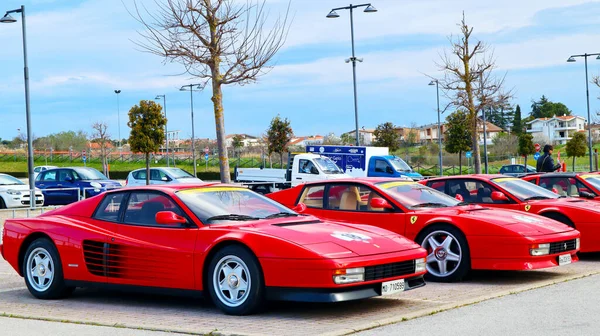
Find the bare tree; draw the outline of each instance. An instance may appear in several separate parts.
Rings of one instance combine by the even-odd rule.
[[[212,87],[212,97],[222,182],[230,182],[230,175],[227,150],[225,140],[225,130],[222,97],[222,86],[232,84],[242,85],[254,82],[270,68],[270,61],[284,44],[289,27],[288,22],[289,3],[285,15],[276,19],[270,29],[266,28],[267,15],[265,8],[265,1],[249,1],[244,5],[240,5],[238,1],[230,0],[166,0],[153,15],[144,6],[142,11],[136,2],[133,16],[145,27],[145,31],[140,33],[143,40],[135,43],[145,51],[163,57],[165,62],[180,63],[188,74],[203,81],[204,86],[210,83]]]
[[[110,136],[107,131],[108,127],[106,123],[98,121],[93,123],[92,127],[93,131],[92,136],[92,142],[96,143],[100,146],[101,154],[101,159],[103,170],[104,175],[108,176],[109,172],[108,171],[107,150],[107,146],[110,142]]]
[[[445,96],[450,101],[444,110],[451,108],[463,108],[467,112],[469,125],[472,133],[473,154],[476,173],[481,173],[481,159],[478,140],[478,125],[479,121],[478,114],[483,109],[506,103],[512,95],[511,91],[503,92],[504,77],[494,77],[494,71],[496,67],[493,55],[486,43],[472,39],[473,28],[468,25],[463,12],[463,17],[459,25],[461,33],[457,38],[450,36],[451,50],[441,55],[441,62],[437,64],[444,75],[439,81],[440,86]]]

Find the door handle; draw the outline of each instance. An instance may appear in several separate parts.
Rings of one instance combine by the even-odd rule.
[[[295,178],[298,180],[302,180],[302,178],[298,177]]]
[[[64,185],[60,184],[55,185],[58,187],[62,187]]]

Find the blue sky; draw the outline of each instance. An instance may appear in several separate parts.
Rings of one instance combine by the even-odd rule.
[[[531,101],[544,94],[552,100],[563,102],[578,115],[586,116],[584,64],[581,59],[576,63],[564,62],[572,54],[600,52],[598,25],[600,2],[571,0],[484,1],[478,0],[378,0],[371,2],[380,11],[371,14],[355,11],[356,55],[365,59],[357,66],[359,113],[359,125],[370,129],[383,122],[390,121],[397,125],[426,124],[437,120],[435,109],[435,90],[425,75],[440,75],[435,63],[448,44],[447,35],[458,33],[456,25],[464,9],[468,21],[475,29],[474,36],[493,47],[499,74],[507,73],[506,85],[515,91],[514,104],[520,104],[524,113],[529,112]],[[195,81],[187,76],[174,76],[182,71],[177,64],[164,65],[161,58],[138,51],[131,41],[137,39],[136,29],[142,29],[129,15],[124,5],[131,6],[133,0],[4,0],[0,6],[0,12],[26,5],[33,133],[37,136],[68,130],[83,130],[90,133],[93,121],[107,121],[112,136],[116,138],[118,133],[117,100],[114,90],[120,88],[120,126],[122,138],[128,136],[127,110],[142,99],[152,99],[158,94],[166,94],[169,129],[180,130],[182,138],[191,136],[189,93],[178,91],[180,86]],[[343,62],[350,54],[349,13],[341,10],[339,19],[324,18],[331,8],[346,5],[338,0],[292,0],[291,9],[294,18],[286,44],[276,58],[275,68],[253,85],[224,87],[226,133],[262,134],[275,114],[289,118],[296,135],[337,134],[354,129],[351,65]],[[0,25],[0,61],[2,77],[0,84],[0,138],[7,139],[17,136],[17,128],[25,129],[21,27],[20,23]],[[195,129],[197,138],[216,137],[209,89],[194,95]],[[287,0],[268,0],[271,16],[285,11]],[[590,86],[592,115],[600,108],[600,88]],[[589,58],[589,76],[600,74],[600,60]]]

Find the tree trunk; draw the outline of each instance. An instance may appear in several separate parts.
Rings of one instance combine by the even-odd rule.
[[[146,185],[150,185],[150,153],[146,153]]]
[[[459,175],[462,175],[462,151],[459,151]]]
[[[220,73],[218,64],[211,69],[212,73],[212,83],[213,95],[211,99],[213,103],[216,129],[217,145],[219,157],[220,175],[222,183],[231,183],[230,169],[228,159],[228,154],[225,141],[226,135],[224,125],[224,118],[222,100],[222,93],[220,81]]]
[[[574,155],[573,160],[573,172],[575,172],[575,161],[576,157]]]
[[[283,152],[278,153],[280,154],[280,168],[283,168]]]
[[[527,155],[525,155],[524,158],[525,158],[524,161],[524,165],[525,171],[524,170],[525,174],[527,171]]]
[[[481,165],[481,157],[479,144],[478,129],[478,121],[476,112],[473,112],[472,128],[473,132],[472,141],[472,147],[473,149],[472,154],[474,165],[474,169],[476,174],[482,174]]]

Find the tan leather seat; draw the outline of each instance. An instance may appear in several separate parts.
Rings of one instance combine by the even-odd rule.
[[[342,210],[357,210],[358,200],[356,197],[356,193],[351,190],[348,190],[343,192],[341,196],[340,201],[339,209]]]
[[[579,196],[579,192],[577,186],[572,184],[572,185],[569,186],[569,190],[568,195],[573,197],[577,197]]]
[[[558,193],[558,195],[563,196],[567,196],[566,193],[562,187],[558,184],[554,184],[553,187]]]

